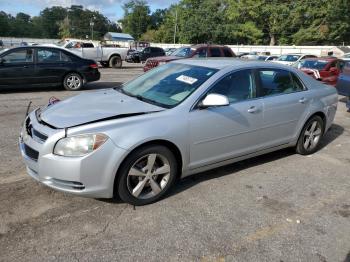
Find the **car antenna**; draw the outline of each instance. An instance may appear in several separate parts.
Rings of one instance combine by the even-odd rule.
[[[65,133],[65,137],[67,137],[67,132],[68,128],[67,127],[64,129]]]
[[[27,117],[29,113],[30,107],[32,103],[32,101],[30,101],[27,107],[25,116]]]

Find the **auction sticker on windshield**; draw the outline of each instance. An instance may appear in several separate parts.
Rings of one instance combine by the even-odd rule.
[[[191,85],[198,81],[198,79],[183,75],[180,75],[180,76],[175,79],[177,80]]]

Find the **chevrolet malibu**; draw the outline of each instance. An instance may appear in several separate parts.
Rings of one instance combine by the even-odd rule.
[[[31,112],[25,119],[20,137],[20,149],[26,165],[28,174],[38,181],[54,189],[79,195],[97,198],[111,198],[117,195],[123,200],[134,205],[144,205],[158,200],[165,195],[179,178],[287,147],[294,147],[297,153],[305,155],[314,153],[318,148],[320,141],[332,124],[337,108],[337,94],[334,88],[317,81],[294,68],[272,63],[228,60],[201,60],[192,59],[176,61],[156,68],[117,88],[84,93]]]

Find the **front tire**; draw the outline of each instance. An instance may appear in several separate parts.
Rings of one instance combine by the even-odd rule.
[[[157,201],[163,197],[168,192],[175,182],[178,170],[178,167],[176,159],[173,153],[166,147],[158,145],[154,145],[140,148],[135,151],[128,156],[121,166],[118,175],[116,188],[121,199],[128,203],[136,206],[149,204]]]
[[[320,142],[321,138],[323,137],[324,131],[324,123],[323,119],[319,116],[316,115],[309,119],[307,123],[304,126],[301,133],[296,146],[296,152],[299,154],[303,155],[307,155],[315,153],[318,149]]]
[[[71,91],[75,91],[80,90],[83,86],[83,80],[81,76],[79,74],[75,73],[70,73],[66,75],[63,81],[63,85],[66,90]]]

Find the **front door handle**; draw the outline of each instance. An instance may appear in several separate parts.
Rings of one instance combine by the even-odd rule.
[[[303,97],[304,98],[299,99],[299,103],[305,104],[303,103],[307,102],[307,99]]]
[[[28,66],[26,65],[24,66],[22,67],[24,68],[28,68]]]
[[[258,108],[254,106],[252,106],[247,110],[249,114],[250,113],[256,113],[258,110]]]

